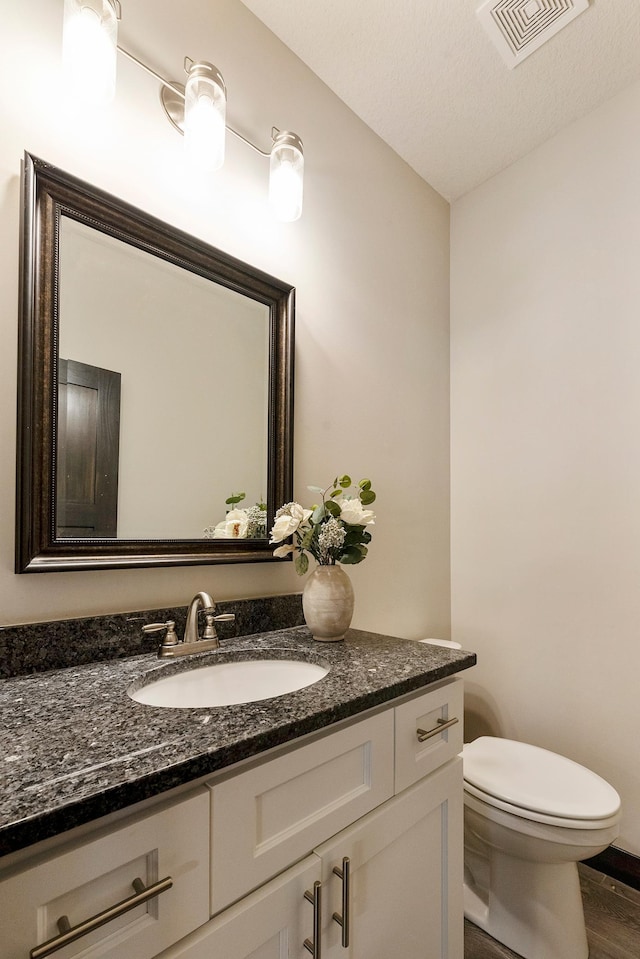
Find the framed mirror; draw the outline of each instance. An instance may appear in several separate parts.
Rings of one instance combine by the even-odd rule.
[[[295,289],[31,155],[24,154],[19,364],[16,559],[16,572],[267,561],[273,559],[267,537],[276,508],[292,499],[293,364]]]

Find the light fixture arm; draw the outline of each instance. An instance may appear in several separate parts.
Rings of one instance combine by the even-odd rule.
[[[118,44],[116,49],[127,58],[136,64],[169,89],[184,100],[184,90],[179,86],[165,79],[154,70],[137,57]]]
[[[227,124],[225,128],[237,138],[241,140],[250,147],[257,153],[262,156],[268,158],[270,157],[270,151],[263,151],[244,136]]]
[[[185,95],[184,88],[179,84],[167,80],[137,57],[118,44],[117,49],[124,56],[136,64],[161,83],[161,85],[169,90],[183,101],[185,100]],[[263,151],[251,141],[228,124],[225,124],[226,129],[237,138],[241,140],[257,153],[266,158],[270,157],[271,151]],[[174,120],[170,117],[171,121],[176,128],[183,132]],[[272,128],[272,139],[274,139],[274,130],[277,135],[277,128]]]

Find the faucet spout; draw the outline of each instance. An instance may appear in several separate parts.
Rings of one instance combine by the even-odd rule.
[[[200,609],[210,612],[214,612],[215,606],[214,601],[210,595],[204,591],[200,591],[194,597],[189,605],[186,622],[184,638],[184,643],[195,643],[199,641],[198,628],[198,613]]]

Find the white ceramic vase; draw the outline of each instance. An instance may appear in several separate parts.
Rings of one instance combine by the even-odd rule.
[[[323,642],[330,642],[342,640],[351,622],[354,609],[354,591],[349,577],[339,565],[317,566],[306,581],[302,596],[303,610],[306,623],[312,633],[314,639]]]

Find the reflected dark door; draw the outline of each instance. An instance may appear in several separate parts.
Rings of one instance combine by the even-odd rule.
[[[70,360],[59,359],[56,524],[57,538],[97,538],[117,536],[118,468],[121,374]]]

